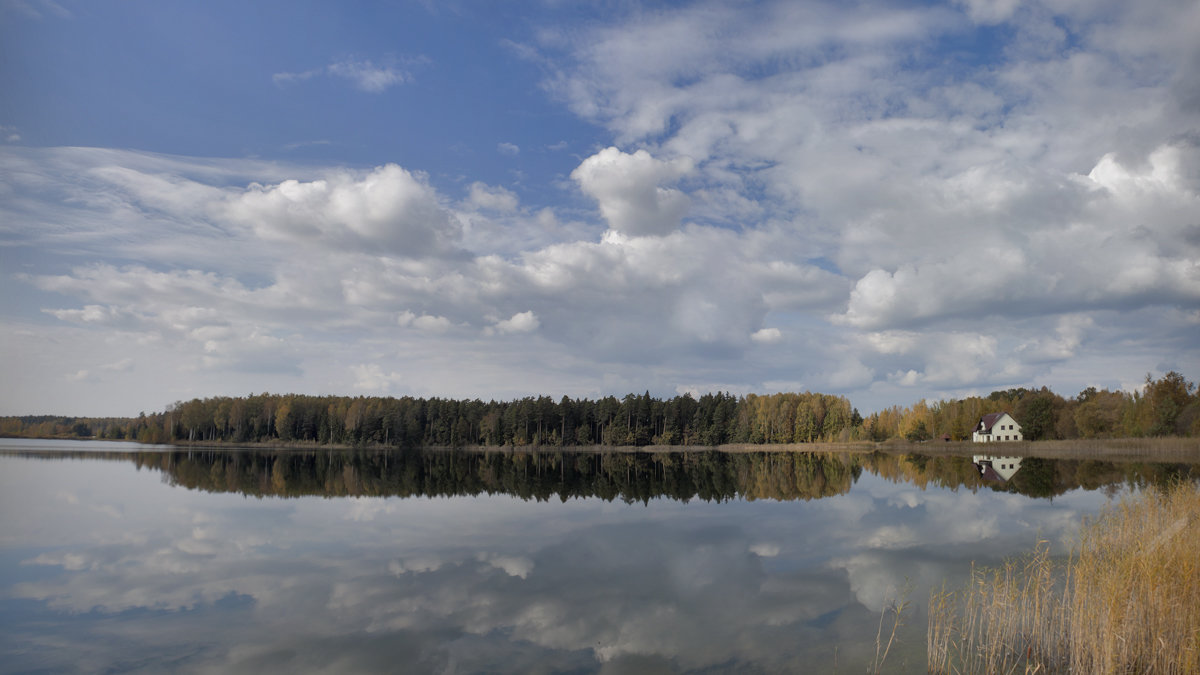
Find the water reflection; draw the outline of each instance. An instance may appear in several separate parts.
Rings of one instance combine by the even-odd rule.
[[[974,455],[971,460],[985,481],[1003,483],[1010,480],[1021,467],[1022,458],[1015,456]]]
[[[10,670],[233,672],[832,672],[862,672],[871,657],[879,613],[899,585],[914,582],[913,610],[887,672],[924,672],[924,596],[929,587],[963,578],[972,561],[986,563],[1028,547],[1039,536],[1062,542],[1080,519],[1106,503],[1105,492],[1072,489],[1086,481],[1096,486],[1141,485],[1191,473],[1189,467],[1025,461],[1006,484],[986,483],[970,458],[760,454],[632,455],[321,452],[193,452],[183,451],[0,456],[0,492],[6,517],[0,523],[0,663]],[[1028,499],[1021,489],[1056,499]]]
[[[5,452],[25,457],[47,459],[87,458],[131,462],[139,468],[161,471],[170,484],[210,492],[234,492],[246,495],[292,497],[315,495],[330,497],[361,496],[467,496],[505,494],[538,501],[595,497],[632,503],[658,499],[718,501],[737,499],[810,500],[845,494],[864,471],[918,486],[1000,490],[1035,497],[1053,497],[1075,489],[1126,486],[1138,488],[1200,477],[1200,467],[1176,463],[1122,463],[1092,460],[1057,460],[1008,456],[976,455],[972,457],[802,452],[583,453],[564,451],[491,452],[395,450],[228,450],[202,449],[132,452],[72,452],[24,449]]]

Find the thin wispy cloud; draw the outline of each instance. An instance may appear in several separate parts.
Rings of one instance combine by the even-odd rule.
[[[54,17],[62,19],[69,19],[73,17],[72,12],[53,0],[4,0],[0,5],[0,16],[7,13],[34,19],[42,19],[48,17]]]
[[[414,77],[409,67],[425,62],[422,58],[410,59],[401,63],[394,62],[379,66],[369,59],[345,58],[333,62],[325,67],[298,72],[281,72],[273,74],[272,79],[277,86],[286,86],[304,82],[317,77],[332,77],[347,80],[357,89],[370,93],[380,93],[392,87],[410,82]]]

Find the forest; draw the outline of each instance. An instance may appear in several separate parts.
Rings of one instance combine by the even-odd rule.
[[[975,424],[984,414],[1007,411],[1020,423],[1026,440],[1116,438],[1155,436],[1200,436],[1200,391],[1174,370],[1155,380],[1148,374],[1141,391],[1131,392],[1089,388],[1068,399],[1048,389],[1015,388],[979,396],[891,407],[862,417],[846,397],[812,392],[736,396],[728,393],[686,394],[665,399],[645,393],[591,400],[539,396],[507,401],[401,397],[325,396],[262,393],[239,397],[216,397],[174,402],[163,411],[130,418],[91,418],[52,416],[0,417],[0,436],[129,440],[146,443],[274,443],[355,447],[384,446],[407,448],[431,447],[714,446],[725,444],[777,444],[903,440],[969,440]]]

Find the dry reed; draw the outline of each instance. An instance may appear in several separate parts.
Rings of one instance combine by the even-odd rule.
[[[1200,512],[1200,488],[1188,483],[1123,501],[1083,527],[1076,546],[1064,564],[1056,565],[1050,556],[1048,542],[1039,542],[1032,554],[993,570],[973,569],[968,587],[960,592],[942,592],[931,595],[927,649],[930,673],[1200,673]]]
[[[886,602],[881,614],[875,642],[875,651],[873,663],[868,672],[877,675],[881,674],[893,646],[898,643],[898,631],[904,624],[905,616],[909,606],[908,598],[914,585],[907,579],[905,585],[896,591],[896,595]],[[884,631],[885,619],[889,613],[891,617],[891,628],[884,643]]]

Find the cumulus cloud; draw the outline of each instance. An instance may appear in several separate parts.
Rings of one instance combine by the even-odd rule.
[[[478,185],[459,213],[419,175],[391,165],[364,172],[322,171],[247,187],[209,185],[184,164],[141,167],[132,155],[124,162],[139,168],[91,173],[122,188],[108,191],[110,207],[66,235],[88,243],[108,234],[108,214],[115,210],[131,223],[153,220],[164,225],[156,266],[98,264],[24,278],[42,289],[77,299],[78,305],[47,309],[53,316],[84,328],[126,332],[130,341],[154,341],[164,349],[180,350],[174,362],[194,380],[201,372],[244,368],[246,373],[298,376],[318,370],[351,391],[361,385],[380,392],[388,372],[410,372],[411,365],[401,365],[427,336],[455,336],[440,349],[471,348],[469,336],[536,333],[580,355],[629,361],[628,387],[645,388],[645,364],[663,364],[682,354],[731,359],[755,341],[775,339],[770,329],[752,339],[770,311],[834,306],[847,284],[833,273],[790,259],[796,255],[784,232],[747,233],[697,226],[662,237],[628,237],[613,229],[599,241],[576,240],[521,249],[514,257],[467,255],[448,246],[460,238],[460,223],[470,221],[473,233],[489,227],[566,235],[597,232],[559,221],[549,208],[494,225],[478,206],[509,207],[515,199],[505,187]],[[329,342],[352,332],[360,340],[395,346],[376,350],[380,373],[354,374],[362,350],[348,346],[342,363],[332,363]],[[580,371],[611,378],[614,367],[591,365]],[[545,347],[520,359],[523,370],[540,361]],[[472,371],[493,381],[504,380],[492,367]],[[175,244],[167,232],[190,232],[187,244]],[[446,367],[441,358],[423,362],[421,369]],[[476,393],[466,377],[459,386],[466,396]],[[94,359],[73,368],[97,372]],[[546,381],[562,387],[563,377],[545,374]],[[450,382],[458,379],[435,376],[424,381]],[[763,254],[777,261],[762,264]]]
[[[329,381],[352,387],[356,362],[410,373],[409,354],[433,354],[430,339],[459,358],[422,358],[429,382],[490,385],[519,370],[525,382],[573,381],[579,393],[644,388],[647,377],[666,392],[704,382],[734,391],[759,391],[770,381],[841,387],[866,409],[909,400],[910,393],[953,394],[997,384],[1075,387],[1094,368],[1136,383],[1151,361],[1196,363],[1195,317],[1200,308],[1200,149],[1194,139],[1197,10],[1154,3],[1083,4],[966,0],[936,7],[769,2],[739,9],[692,4],[634,16],[611,14],[585,26],[542,26],[520,54],[544,67],[547,91],[604,134],[594,153],[545,180],[594,201],[597,217],[522,177],[521,193],[486,176],[441,176],[391,164],[357,170],[155,155],[98,149],[8,147],[0,160],[0,230],[6,244],[60,263],[18,270],[18,280],[54,294],[43,309],[73,331],[155,342],[164,361],[201,369],[289,354],[279,373],[329,368]],[[385,90],[406,81],[412,63],[351,60],[276,77],[280,85],[315,78],[343,78],[365,89]],[[977,62],[946,57],[944,46],[964,44],[998,22]],[[73,373],[129,357],[114,349],[92,359],[59,358],[52,372]],[[475,340],[533,326],[540,340]],[[12,345],[54,344],[31,336],[47,329],[21,326]],[[570,357],[572,370],[537,363],[549,348]],[[453,364],[476,356],[490,366],[466,375]],[[261,345],[239,362],[236,341]],[[434,183],[461,180],[451,200]],[[785,337],[792,350],[761,348]],[[342,350],[336,365],[315,357]],[[521,141],[545,149],[554,137]],[[493,140],[495,153],[522,150]]]
[[[447,317],[427,314],[418,315],[406,310],[400,314],[397,320],[398,325],[405,327],[411,327],[421,331],[436,333],[443,333],[453,327],[453,323]]]
[[[771,328],[764,328],[757,331],[751,335],[751,339],[755,342],[762,344],[771,344],[779,342],[783,339],[783,333],[777,328]]]
[[[356,389],[375,392],[389,392],[393,386],[403,380],[403,376],[395,371],[385,373],[380,365],[372,363],[356,365],[351,368],[354,376],[354,385]]]
[[[656,159],[643,149],[628,155],[614,147],[609,147],[584,160],[571,174],[582,190],[598,202],[601,213],[613,230],[632,236],[668,234],[677,228],[689,205],[689,200],[685,194],[674,188],[661,186],[676,181],[692,170],[692,162],[684,157],[667,161]]]
[[[1042,214],[1028,214],[1029,223],[1018,222],[999,231],[980,231],[975,244],[955,251],[948,259],[933,258],[899,265],[893,270],[874,268],[857,280],[845,311],[833,320],[862,328],[874,329],[927,324],[945,318],[1003,318],[1039,313],[1083,311],[1146,304],[1193,304],[1200,300],[1200,269],[1189,255],[1193,248],[1185,235],[1200,200],[1182,169],[1184,158],[1200,156],[1195,148],[1173,145],[1153,149],[1140,169],[1131,169],[1105,154],[1086,177],[1079,177],[1060,189],[1081,205],[1066,224],[1046,220]]]
[[[489,328],[489,331],[493,331],[500,334],[527,333],[537,330],[540,326],[540,322],[536,315],[531,311],[526,311],[515,314],[510,318],[496,322],[494,326]]]
[[[889,332],[864,336],[865,346],[881,354],[899,356],[882,359],[878,363],[898,367],[887,374],[888,381],[905,387],[923,385],[937,387],[952,387],[965,385],[982,379],[986,381],[1001,375],[1011,364],[999,353],[997,336],[991,334],[960,331],[926,331],[921,333]]]
[[[310,181],[287,180],[275,185],[253,184],[243,192],[230,197],[220,210],[223,217],[252,228],[263,238],[280,241],[297,241],[343,249],[386,252],[392,255],[412,258],[452,253],[461,235],[461,225],[440,203],[436,193],[422,174],[415,174],[395,165],[386,165],[365,173],[339,172],[322,179]]]
[[[1093,328],[1095,323],[1091,316],[1084,315],[1064,315],[1058,319],[1054,336],[1040,336],[1021,345],[1017,351],[1028,360],[1043,361],[1064,361],[1075,356],[1087,333]]]

